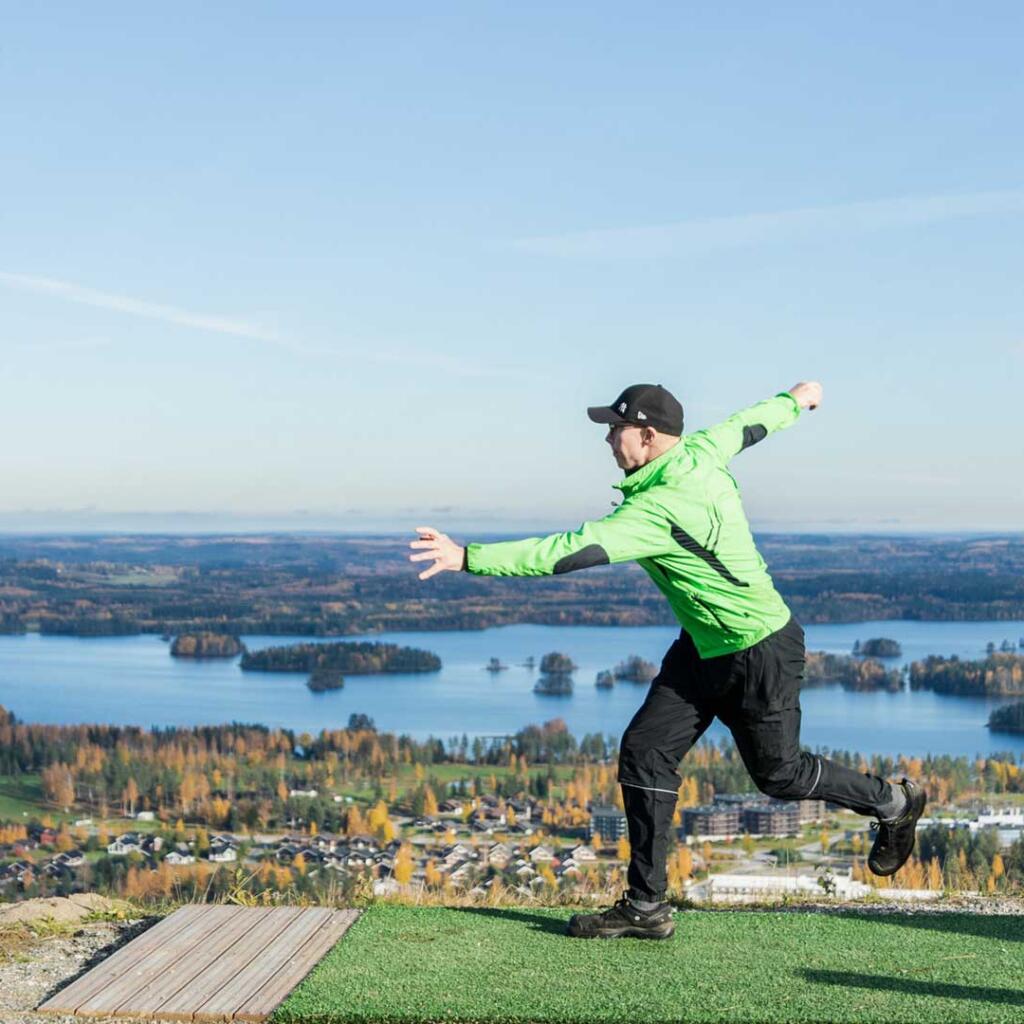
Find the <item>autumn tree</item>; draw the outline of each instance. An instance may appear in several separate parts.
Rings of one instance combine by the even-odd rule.
[[[411,844],[404,842],[399,848],[396,854],[392,873],[395,881],[402,885],[406,885],[410,882],[413,872],[413,860]]]
[[[431,786],[425,784],[424,791],[424,814],[428,816],[436,816],[438,813],[438,802]]]

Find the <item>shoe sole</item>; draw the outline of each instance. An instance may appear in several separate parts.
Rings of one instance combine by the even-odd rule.
[[[915,830],[914,840],[905,858],[895,867],[891,869],[882,871],[876,869],[871,863],[870,857],[868,857],[867,864],[872,873],[879,877],[890,877],[898,872],[907,861],[913,853],[916,843],[916,829],[918,820],[923,816],[927,800],[927,792],[921,789],[921,802],[919,811],[915,817],[913,822]]]
[[[574,932],[568,929],[566,933],[570,937],[590,939],[609,939],[627,937],[646,939],[662,940],[671,938],[674,934],[674,926],[670,926],[668,930],[657,932],[650,930],[641,930],[630,928],[623,928],[613,932],[609,931],[597,932],[588,934]]]

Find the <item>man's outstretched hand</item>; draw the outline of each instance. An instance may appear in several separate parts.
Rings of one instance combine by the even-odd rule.
[[[822,395],[822,385],[818,382],[801,382],[788,389],[790,394],[796,399],[801,408],[815,409],[821,403]]]
[[[410,547],[416,549],[426,549],[409,556],[410,561],[434,560],[434,564],[417,575],[419,579],[426,579],[444,570],[461,571],[464,559],[464,548],[451,540],[447,535],[429,527],[417,527],[416,531],[420,536],[418,540],[410,542]]]

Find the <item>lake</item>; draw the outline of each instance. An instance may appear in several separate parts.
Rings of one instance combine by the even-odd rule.
[[[24,721],[60,724],[87,722],[167,726],[241,721],[316,733],[322,728],[343,728],[352,712],[369,714],[380,731],[411,734],[415,738],[510,734],[527,725],[560,716],[577,737],[597,731],[619,737],[646,694],[647,686],[618,681],[611,690],[594,687],[595,674],[635,653],[657,664],[679,630],[672,627],[608,627],[515,625],[474,631],[396,633],[331,639],[387,641],[435,651],[444,663],[439,673],[347,677],[343,690],[314,694],[307,689],[304,674],[242,673],[236,659],[197,661],[171,658],[168,644],[155,635],[103,638],[28,635],[0,637],[0,703]],[[1024,737],[990,732],[984,725],[992,708],[1008,702],[1007,698],[966,698],[923,692],[857,694],[833,686],[803,691],[802,741],[808,745],[873,753],[919,755],[938,753],[973,756],[1001,750],[1024,755]],[[923,622],[899,620],[850,624],[805,625],[808,649],[850,654],[854,641],[883,636],[899,640],[904,655],[885,661],[894,666],[932,654],[984,658],[987,641],[1017,643],[1024,634],[1024,622]],[[569,654],[578,665],[572,696],[539,695],[531,690],[539,674],[521,666],[523,660],[557,650]],[[306,637],[246,636],[249,649],[314,639]],[[511,667],[493,675],[483,667],[493,655]],[[717,721],[706,735],[717,739],[728,733]]]

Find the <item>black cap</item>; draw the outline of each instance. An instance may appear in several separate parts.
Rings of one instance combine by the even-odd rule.
[[[593,422],[610,424],[627,423],[642,426],[650,426],[659,431],[675,436],[681,436],[683,428],[683,408],[672,394],[660,385],[638,384],[626,388],[610,406],[588,407],[588,416]]]

